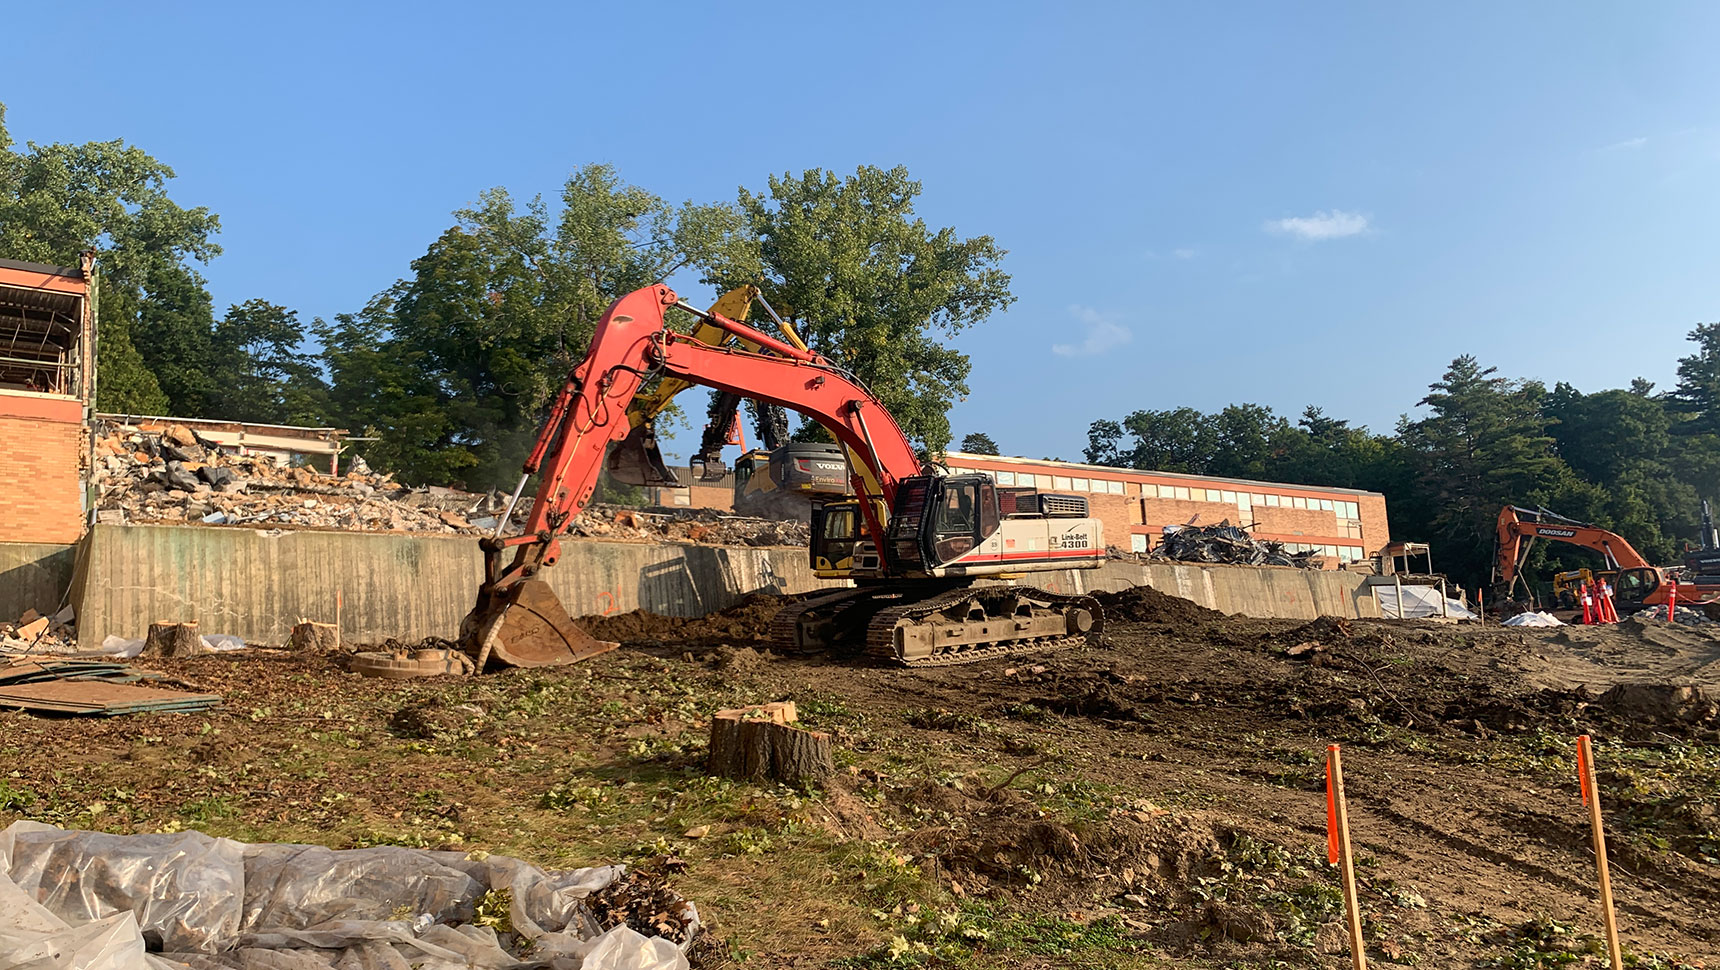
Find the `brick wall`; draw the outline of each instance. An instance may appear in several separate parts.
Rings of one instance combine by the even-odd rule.
[[[0,394],[0,542],[74,543],[81,537],[84,520],[79,469],[83,411],[76,400],[21,394]]]
[[[1385,499],[1383,495],[1375,494],[1365,494],[1356,500],[1359,506],[1366,551],[1370,555],[1376,554],[1392,541],[1389,532]]]

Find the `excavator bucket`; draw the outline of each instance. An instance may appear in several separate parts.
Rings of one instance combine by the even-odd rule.
[[[489,603],[473,613],[463,625],[469,637],[466,648],[479,657],[479,673],[487,666],[535,667],[575,663],[617,649],[618,643],[598,640],[575,624],[547,583],[540,579],[528,579],[491,598]]]
[[[654,431],[648,421],[632,428],[626,437],[612,446],[607,457],[607,469],[611,478],[622,483],[642,486],[679,487],[681,483],[673,470],[667,467],[662,457]]]

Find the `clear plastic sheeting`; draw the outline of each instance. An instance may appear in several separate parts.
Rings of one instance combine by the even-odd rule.
[[[696,907],[682,900],[675,915],[685,928],[681,943],[616,926],[604,931],[585,900],[623,875],[619,866],[549,872],[509,857],[388,847],[335,851],[321,846],[240,843],[195,832],[127,836],[69,830],[24,820],[0,832],[0,970],[449,970],[474,967],[501,970],[686,970],[684,951],[699,929]],[[482,900],[488,926],[473,923]]]

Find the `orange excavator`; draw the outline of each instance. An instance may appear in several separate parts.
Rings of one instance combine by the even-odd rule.
[[[901,665],[941,665],[1080,644],[1100,629],[1103,613],[1094,598],[1061,594],[1010,582],[977,584],[1025,573],[1101,566],[1106,553],[1101,531],[1083,496],[1041,493],[1032,488],[1000,488],[985,474],[943,475],[924,465],[890,413],[859,379],[811,350],[780,340],[716,312],[697,310],[660,283],[617,299],[598,322],[586,355],[555,399],[496,532],[480,541],[486,568],[474,607],[462,623],[461,642],[482,670],[491,665],[537,666],[571,662],[615,648],[578,628],[540,573],[560,558],[560,536],[590,499],[610,446],[629,436],[628,409],[642,385],[653,376],[693,383],[796,410],[821,423],[856,460],[849,469],[858,514],[845,517],[851,528],[815,527],[810,559],[814,563],[850,549],[852,586],[791,603],[775,620],[771,636],[783,647],[863,654]],[[676,307],[732,335],[727,344],[685,336],[665,326],[665,313]],[[523,533],[502,534],[530,478],[540,479]]]
[[[1569,543],[1595,550],[1603,555],[1606,570],[1613,573],[1614,599],[1621,612],[1667,603],[1673,581],[1678,581],[1680,601],[1702,602],[1720,593],[1719,577],[1708,578],[1706,584],[1701,577],[1681,578],[1682,569],[1652,566],[1624,537],[1594,525],[1563,517],[1547,510],[1505,506],[1497,518],[1494,581],[1500,599],[1513,598],[1520,583],[1528,593],[1528,583],[1520,569],[1537,539]]]

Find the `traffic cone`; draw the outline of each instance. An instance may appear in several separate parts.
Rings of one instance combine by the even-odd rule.
[[[1581,588],[1582,625],[1591,625],[1595,622],[1592,611],[1592,599],[1589,584],[1583,584]]]

